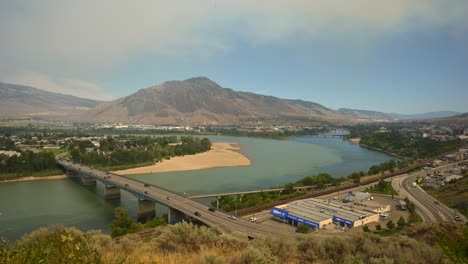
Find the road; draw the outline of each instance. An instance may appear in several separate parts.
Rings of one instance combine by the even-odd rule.
[[[210,206],[194,201],[186,197],[164,189],[153,185],[149,185],[129,178],[124,177],[108,172],[99,170],[80,164],[75,164],[71,162],[59,159],[58,163],[69,170],[92,176],[105,184],[106,182],[110,184],[131,192],[135,192],[145,196],[150,200],[156,201],[168,207],[173,208],[183,213],[193,219],[195,219],[212,227],[218,227],[220,231],[224,233],[241,232],[250,235],[261,235],[279,238],[284,238],[286,234],[280,231],[274,226],[263,225],[249,222],[248,219],[240,218],[233,220],[229,218],[229,214],[219,211],[212,212],[208,210]],[[290,233],[287,237],[294,237],[299,236],[298,234]],[[195,212],[201,213],[196,217]]]
[[[397,177],[392,180],[392,185],[395,190],[399,192],[400,196],[406,197],[416,205],[416,212],[422,217],[424,222],[430,223],[441,222],[463,223],[467,220],[463,215],[448,207],[427,193],[419,186],[413,187],[411,184],[416,181],[416,177],[422,178],[426,176],[426,173],[438,170],[443,170],[453,166],[455,164],[450,164],[444,166],[413,174],[405,174]],[[454,215],[459,215],[462,221],[455,221]]]

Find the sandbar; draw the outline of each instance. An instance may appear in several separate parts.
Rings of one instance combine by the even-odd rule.
[[[175,157],[158,163],[153,165],[123,170],[114,171],[114,173],[123,175],[168,172],[179,171],[198,170],[211,168],[224,167],[244,166],[248,166],[252,163],[248,158],[239,152],[238,152],[242,147],[238,144],[229,143],[223,142],[214,142],[210,151],[198,154]]]
[[[29,176],[31,177],[22,177],[14,179],[0,181],[0,183],[6,183],[17,182],[32,181],[36,181],[51,180],[66,179],[67,177],[67,175],[63,174],[65,175],[46,176],[38,177]]]

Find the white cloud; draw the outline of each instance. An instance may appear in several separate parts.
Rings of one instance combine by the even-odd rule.
[[[77,96],[79,97],[100,100],[109,100],[113,97],[107,93],[100,85],[80,80],[63,78],[55,78],[53,79],[44,74],[33,72],[19,72],[15,74],[1,78],[2,83],[3,82],[24,85],[52,92]]]
[[[372,42],[372,38],[386,32],[413,30],[419,28],[446,27],[463,36],[468,23],[468,1],[406,0],[379,1],[373,0],[349,0],[257,1],[244,0],[230,1],[202,0],[198,1],[167,1],[145,0],[138,1],[106,0],[101,1],[87,0],[75,1],[32,0],[28,1],[4,1],[0,3],[0,60],[9,67],[9,72],[30,69],[36,72],[53,72],[58,76],[87,76],[91,79],[109,73],[135,57],[153,55],[156,61],[162,57],[184,62],[201,59],[236,48],[237,43],[245,43],[249,45],[267,45],[285,42],[298,38],[311,42],[316,38],[329,38],[344,35],[344,39],[356,38],[361,43]],[[68,82],[61,79],[58,85],[62,87]]]

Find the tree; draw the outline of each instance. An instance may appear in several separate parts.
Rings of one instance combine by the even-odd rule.
[[[306,234],[312,231],[311,227],[307,225],[303,224],[302,224],[298,226],[296,230],[297,233],[302,233]]]
[[[381,231],[382,230],[382,226],[379,224],[377,224],[376,227],[376,231]]]
[[[363,226],[363,231],[366,232],[370,232],[370,230],[368,226],[366,225]]]
[[[406,224],[406,222],[404,218],[402,217],[401,216],[397,222],[397,224],[399,228],[403,228]]]
[[[388,229],[392,230],[395,226],[395,225],[392,220],[389,220],[386,225]]]
[[[110,225],[111,231],[111,235],[114,237],[124,235],[130,231],[128,230],[131,230],[133,226],[133,220],[129,214],[122,208],[121,207],[117,207],[114,211],[114,218],[111,223]]]

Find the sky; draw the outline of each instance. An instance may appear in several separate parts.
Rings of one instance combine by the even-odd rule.
[[[227,1],[205,0],[181,1],[59,0],[24,0],[12,1],[0,0],[0,81],[26,85],[50,91],[103,100],[109,100],[129,95],[141,89],[171,80],[181,80],[204,75],[224,87],[284,98],[312,101],[334,109],[349,108],[409,114],[446,110],[468,112],[468,0],[401,0],[383,1],[367,0],[243,1]]]

